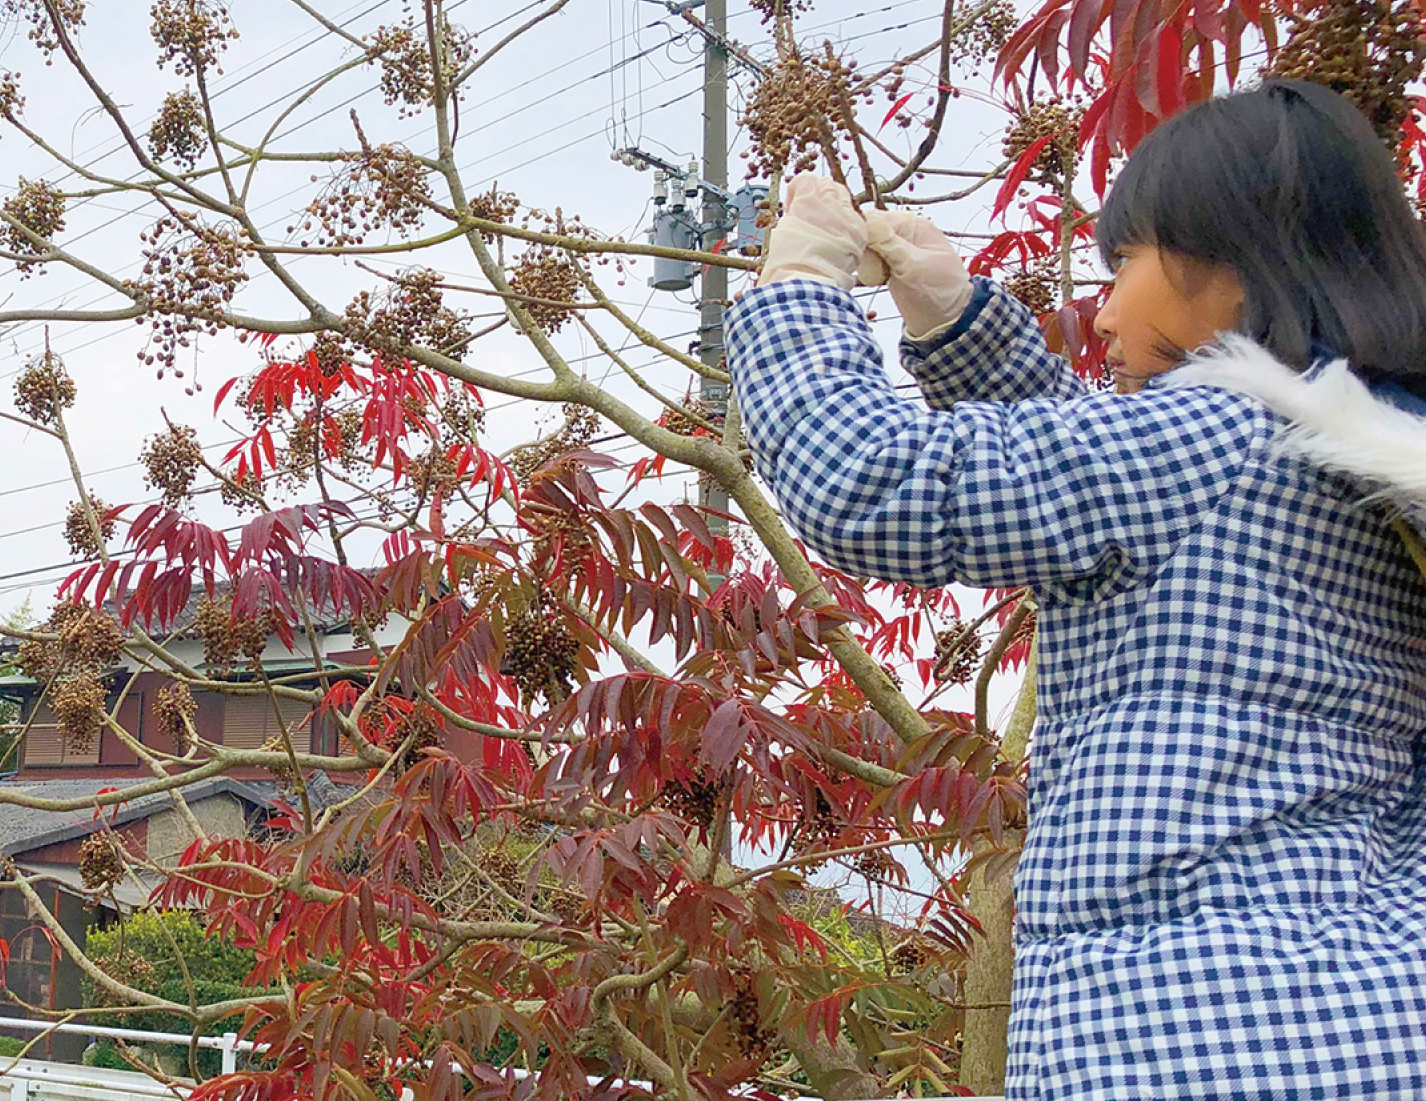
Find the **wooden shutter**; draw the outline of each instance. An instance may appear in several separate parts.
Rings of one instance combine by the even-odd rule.
[[[100,763],[100,746],[103,731],[96,731],[87,751],[78,753],[65,746],[53,710],[46,704],[37,709],[25,737],[24,764],[28,767],[96,765]]]
[[[223,732],[223,745],[239,749],[258,749],[280,734],[273,699],[265,695],[230,696],[225,700]],[[307,753],[310,748],[310,736],[308,724],[296,725],[307,716],[310,709],[306,704],[288,699],[280,698],[276,701],[296,750]]]

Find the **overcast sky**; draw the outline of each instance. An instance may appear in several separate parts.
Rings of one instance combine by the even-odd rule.
[[[652,178],[610,160],[611,148],[631,144],[683,164],[701,152],[702,43],[685,22],[650,0],[577,0],[477,74],[460,109],[459,157],[471,192],[497,182],[533,207],[562,207],[606,233],[639,237],[650,219]],[[134,359],[147,333],[138,325],[53,323],[48,338],[79,384],[79,400],[69,419],[92,490],[110,504],[149,499],[135,460],[144,439],[162,425],[160,410],[199,429],[205,444],[227,441],[234,433],[212,419],[211,395],[227,376],[252,370],[255,355],[227,339],[204,339],[195,358],[203,394],[185,395],[187,380],[158,379]],[[39,612],[72,562],[61,531],[65,508],[75,497],[62,454],[52,440],[0,421],[0,613],[16,608],[28,594]],[[220,119],[240,141],[256,142],[295,91],[354,52],[291,5],[274,0],[247,0],[233,8],[240,39],[230,47],[214,87]],[[46,68],[20,28],[11,30],[0,65],[21,72],[26,118],[64,154],[122,180],[135,171],[109,123],[62,60]],[[94,69],[140,133],[165,94],[185,84],[172,70],[158,71],[143,0],[94,5],[78,37]],[[280,125],[276,149],[311,151],[355,146],[349,112],[355,108],[371,141],[402,141],[418,152],[431,152],[429,113],[404,120],[382,103],[374,68],[362,67],[334,82]],[[825,1],[801,21],[808,35],[847,46],[869,66],[932,40],[940,5],[912,0],[869,8],[845,0]],[[138,232],[154,218],[123,196],[105,196],[72,205],[61,242],[85,260],[126,277],[139,272]],[[121,304],[119,297],[65,270],[22,278],[0,271],[0,302],[5,307],[105,308]],[[695,329],[694,293],[653,292],[645,284],[650,265],[640,262],[615,297],[658,332],[685,348]],[[941,165],[981,167],[996,153],[1004,115],[965,97],[955,104]],[[271,239],[279,239],[312,189],[309,167],[276,165],[261,172],[250,208]],[[476,43],[490,45],[537,8],[521,0],[452,0],[450,18],[482,33]],[[298,262],[293,270],[333,309],[376,281],[347,261]],[[5,132],[0,195],[9,194],[21,175],[81,187],[20,136]],[[21,322],[0,334],[0,402],[10,403],[15,372],[45,345],[45,325]],[[539,364],[517,338],[502,335],[481,343],[472,360],[483,369],[539,377]],[[324,3],[323,12],[359,35],[403,18],[401,2]],[[510,405],[493,395],[490,444],[499,449],[532,435],[542,410]],[[289,319],[299,312],[269,275],[257,271],[237,304],[246,313]],[[769,53],[757,15],[733,0],[729,32],[763,58]],[[419,261],[479,284],[470,254],[454,246],[422,254]],[[609,369],[569,326],[558,342],[601,380]],[[681,396],[690,380],[680,368],[665,364],[649,377],[666,392]],[[990,189],[954,213],[963,226],[983,220]],[[752,78],[734,67],[732,112]],[[897,324],[885,302],[879,327],[889,347]],[[742,174],[742,136],[733,125],[733,175]],[[967,90],[985,89],[985,81],[962,75]],[[906,144],[908,137],[891,126],[886,140]],[[467,295],[468,309],[491,309],[490,304]]]
[[[649,225],[652,177],[610,160],[611,149],[629,144],[681,164],[701,154],[702,40],[653,0],[573,0],[569,7],[481,70],[460,107],[459,158],[471,193],[497,182],[531,207],[562,208],[607,234],[638,238]],[[136,458],[145,438],[162,427],[161,412],[198,428],[204,444],[228,443],[236,433],[212,417],[212,395],[226,378],[253,370],[256,353],[227,338],[203,338],[183,380],[159,379],[135,360],[147,330],[130,324],[50,324],[47,338],[78,383],[79,399],[68,418],[90,487],[109,504],[150,500]],[[37,615],[46,613],[57,581],[75,566],[61,533],[65,511],[75,495],[63,454],[55,441],[0,419],[0,615],[17,609],[28,596]],[[297,90],[353,54],[353,49],[280,0],[245,0],[233,7],[239,33],[212,85],[222,126],[243,143],[256,143]],[[61,60],[46,68],[20,29],[12,29],[1,50],[0,68],[21,71],[26,117],[62,154],[120,180],[136,168],[78,80]],[[79,37],[91,64],[137,132],[144,133],[163,96],[185,84],[172,70],[157,70],[146,0],[94,4]],[[362,67],[332,83],[281,123],[273,147],[287,152],[353,148],[352,109],[372,142],[400,141],[420,153],[434,152],[428,114],[402,119],[382,102],[375,69]],[[803,33],[853,51],[865,70],[932,41],[941,16],[936,0],[905,0],[870,8],[850,0],[820,0],[816,12],[801,17]],[[60,242],[88,262],[127,278],[139,274],[138,234],[155,216],[124,196],[108,195],[72,204]],[[956,78],[967,93],[953,105],[937,165],[982,169],[994,165],[1007,115],[991,105],[987,79],[962,72]],[[103,309],[124,304],[119,297],[64,269],[22,279],[13,269],[0,271],[0,308]],[[678,347],[688,347],[696,327],[695,293],[669,294],[648,289],[649,263],[640,262],[613,295],[627,310]],[[262,170],[249,207],[271,240],[280,240],[311,193],[310,167],[277,165]],[[451,19],[481,33],[477,45],[488,46],[539,7],[521,0],[451,0]],[[0,197],[12,194],[19,177],[43,177],[72,190],[83,186],[8,128],[0,148]],[[348,261],[316,259],[294,264],[296,275],[335,310],[376,281]],[[21,322],[0,333],[0,408],[11,408],[14,375],[45,346],[46,325]],[[531,436],[550,412],[491,395],[486,446],[498,451]],[[480,343],[468,359],[483,370],[541,378],[540,363],[519,338],[503,334]],[[322,12],[359,35],[402,19],[406,8],[397,0],[327,1]],[[563,353],[651,414],[653,402],[629,388],[570,325],[556,340]],[[300,313],[271,277],[255,269],[236,306],[244,313],[291,319]],[[470,254],[454,245],[421,254],[419,261],[465,283],[482,284]],[[993,188],[937,214],[943,228],[984,230]],[[761,59],[771,56],[758,19],[741,0],[731,0],[730,33]],[[681,367],[663,363],[647,377],[670,396],[681,396],[691,381]],[[900,324],[883,294],[876,329],[891,357]],[[689,478],[672,478],[650,492],[660,500],[696,495]],[[200,499],[199,516],[221,526],[234,521],[210,496]],[[752,76],[734,66],[730,109],[735,115]],[[920,135],[889,126],[884,138],[904,150]],[[732,172],[739,183],[743,135],[732,125]],[[1007,705],[1015,677],[1002,677],[995,706]],[[465,308],[489,311],[492,301],[467,296]],[[636,346],[630,361],[646,365],[656,358]],[[912,71],[907,90],[924,83],[930,73]],[[886,101],[863,109],[879,123]],[[185,394],[196,367],[202,393]],[[400,264],[370,260],[372,266],[393,272]],[[922,194],[950,189],[927,180]]]

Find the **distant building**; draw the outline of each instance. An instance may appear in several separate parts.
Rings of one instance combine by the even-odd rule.
[[[167,792],[157,792],[100,811],[93,802],[78,810],[55,812],[0,801],[0,855],[14,860],[76,943],[84,945],[90,925],[103,926],[146,903],[155,883],[141,876],[99,896],[84,889],[79,868],[80,847],[91,834],[108,826],[121,836],[127,848],[160,863],[173,859],[193,840]],[[42,683],[17,674],[0,677],[0,697],[18,705],[19,715],[9,732],[23,734],[19,745],[0,768],[0,796],[91,801],[103,790],[154,780],[153,772],[107,727],[84,748],[65,745]],[[279,719],[298,751],[340,756],[347,752],[333,724],[321,721],[308,705],[267,694],[232,695],[196,689],[194,728],[203,739],[226,746],[256,750],[279,735]],[[48,937],[18,890],[0,890],[0,934],[10,949],[3,987],[20,1002],[49,1011],[82,1005],[81,972]],[[182,788],[185,800],[209,836],[243,836],[259,831],[284,792],[266,769],[244,767]],[[152,708],[159,691],[172,681],[164,674],[139,668],[128,659],[104,678],[120,725],[138,742],[164,754],[182,753],[171,737],[160,735]],[[272,638],[260,658],[264,676],[304,688],[320,684],[313,656],[291,652]],[[370,655],[356,647],[347,623],[317,623],[315,635],[323,669],[366,665]],[[308,775],[308,797],[317,811],[343,798],[365,773]],[[168,645],[173,657],[206,674],[201,641],[182,630]],[[56,1036],[40,1056],[78,1062],[83,1039]],[[223,679],[252,683],[254,673],[239,666]],[[298,646],[311,645],[299,634]]]

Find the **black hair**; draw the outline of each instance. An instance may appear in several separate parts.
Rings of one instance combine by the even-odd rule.
[[[1229,94],[1193,107],[1156,128],[1142,141],[1118,176],[1097,220],[1100,253],[1112,269],[1114,255],[1126,245],[1155,245],[1173,254],[1233,269],[1245,293],[1241,331],[1299,370],[1309,365],[1316,346],[1346,357],[1356,373],[1372,381],[1393,381],[1426,398],[1426,236],[1406,198],[1393,157],[1365,117],[1347,99],[1317,84],[1273,79],[1252,90]]]

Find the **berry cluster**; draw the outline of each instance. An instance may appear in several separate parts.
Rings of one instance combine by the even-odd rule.
[[[459,486],[461,480],[457,473],[456,463],[440,448],[434,447],[410,459],[405,470],[409,484],[422,498],[428,498],[438,493],[447,494]]]
[[[240,476],[234,476],[223,481],[220,486],[220,499],[224,505],[234,509],[240,514],[259,511],[263,508],[262,491],[262,479],[251,470],[247,470]]]
[[[0,71],[0,116],[13,121],[22,113],[25,101],[19,90],[18,81],[20,75],[18,72]]]
[[[374,296],[364,290],[347,306],[345,318],[347,338],[379,356],[400,358],[411,346],[423,346],[457,359],[464,354],[472,335],[463,319],[443,303],[440,273],[419,267],[399,276],[385,295]]]
[[[95,955],[92,962],[105,974],[129,987],[148,991],[158,987],[157,968],[151,960],[133,950],[124,950],[109,954]],[[98,1006],[113,1006],[127,1003],[127,998],[113,993],[98,983],[94,985],[94,996]]]
[[[486,220],[506,224],[512,221],[519,209],[518,199],[514,193],[499,191],[495,185],[489,191],[475,196],[469,202],[469,211],[471,215]]]
[[[1084,111],[1079,105],[1068,105],[1058,96],[1033,102],[1018,112],[1002,143],[1002,154],[1009,160],[1016,160],[1037,141],[1047,136],[1051,138],[1040,151],[1032,167],[1042,180],[1059,177],[1075,163],[1079,126]]]
[[[483,430],[485,413],[477,398],[465,390],[453,389],[440,404],[438,410],[442,444],[448,446],[455,444],[473,442]]]
[[[239,655],[253,662],[265,647],[270,630],[270,613],[247,619],[234,618],[231,594],[217,596],[203,595],[196,604],[193,628],[202,641],[206,663],[212,670],[225,670],[231,667]]]
[[[855,120],[847,117],[845,107],[859,93],[867,103],[875,97],[871,89],[853,92],[852,82],[856,61],[842,61],[827,43],[822,54],[807,58],[795,54],[770,69],[759,82],[739,123],[747,127],[751,148],[742,154],[749,160],[748,177],[765,177],[781,171],[802,172],[814,169],[819,154],[838,156],[836,149],[827,147],[855,125]]]
[[[522,518],[534,535],[534,550],[537,558],[559,558],[562,571],[576,577],[584,577],[589,556],[595,545],[594,536],[587,521],[575,512],[550,508],[522,510]]]
[[[854,863],[855,869],[859,874],[872,879],[884,879],[894,871],[896,866],[895,861],[885,849],[872,849],[857,855]]]
[[[669,431],[682,436],[691,437],[707,431],[698,420],[707,421],[712,420],[712,412],[708,405],[700,399],[685,397],[681,409],[667,409],[659,418],[657,423]]]
[[[404,772],[424,759],[421,751],[428,748],[439,748],[444,744],[445,732],[443,721],[434,709],[423,703],[415,706],[394,725],[388,742],[393,750],[410,738],[411,742],[398,763],[399,770]]]
[[[569,632],[562,619],[541,601],[536,601],[528,609],[507,621],[504,652],[499,671],[514,680],[526,702],[542,697],[554,703],[568,694],[572,677],[578,666],[579,645]]]
[[[56,635],[54,641],[26,639],[18,646],[17,663],[26,675],[40,682],[49,683],[64,674],[88,671],[98,674],[113,666],[119,660],[123,639],[122,631],[110,617],[72,601],[58,604],[44,625],[42,631]]]
[[[1265,72],[1270,75],[1319,83],[1346,96],[1366,115],[1382,140],[1395,150],[1400,140],[1400,128],[1414,102],[1407,89],[1421,77],[1426,60],[1420,15],[1411,0],[1400,0],[1394,6],[1384,0],[1312,0],[1294,11],[1284,13],[1292,29]]]
[[[81,669],[57,680],[52,688],[50,700],[65,747],[69,753],[83,754],[91,751],[103,720],[107,691],[98,674],[90,669]]]
[[[69,668],[86,668],[98,671],[105,670],[119,662],[125,636],[118,623],[109,616],[88,607],[68,602],[58,606],[50,618],[50,624],[57,634],[59,651],[63,661]]]
[[[691,824],[707,830],[716,819],[721,791],[717,783],[696,779],[665,784],[660,793],[660,802],[669,810]]]
[[[146,442],[140,454],[140,460],[146,469],[145,482],[150,488],[161,491],[164,503],[170,507],[177,508],[189,499],[194,481],[202,462],[202,450],[198,443],[196,430],[187,426],[171,426],[167,432],[150,437]]]
[[[574,313],[558,304],[577,301],[586,270],[575,254],[552,243],[536,242],[529,245],[513,265],[508,281],[512,290],[517,294],[545,301],[522,303],[535,325],[546,334],[556,333]],[[531,211],[524,219],[525,228],[535,226],[544,233],[580,239],[593,239],[594,233],[582,224],[578,215],[566,220],[561,209],[557,207],[552,214],[538,210]]]
[[[73,406],[76,396],[76,387],[63,362],[59,357],[47,351],[31,359],[21,371],[15,383],[15,405],[18,412],[39,425],[57,425],[62,411]]]
[[[918,970],[934,960],[934,955],[923,940],[919,938],[912,938],[901,942],[890,952],[890,962],[895,973],[909,974]]]
[[[284,788],[290,788],[294,785],[296,777],[287,754],[287,738],[283,733],[277,733],[265,740],[259,747],[260,752],[280,755],[278,759],[269,761],[263,766],[276,782]]]
[[[32,43],[46,55],[51,54],[60,47],[59,33],[55,20],[67,35],[84,24],[87,4],[82,0],[53,0],[53,18],[49,6],[44,0],[3,0],[0,4],[0,13],[7,21],[17,18],[29,24],[27,36]],[[46,65],[51,64],[51,59],[47,56]]]
[[[325,331],[314,337],[310,354],[315,358],[316,366],[323,376],[329,378],[336,376],[351,360],[351,350],[344,338],[334,333]]]
[[[362,244],[370,231],[386,229],[405,239],[418,230],[432,199],[425,164],[405,147],[388,143],[371,147],[363,138],[361,152],[342,154],[343,165],[318,197],[309,204],[303,231],[316,227],[315,242],[339,247]],[[297,228],[288,226],[289,235]]]
[[[188,686],[181,682],[173,682],[160,689],[156,694],[153,705],[153,715],[159,736],[171,739],[180,752],[186,752],[191,740],[190,729],[196,720],[197,704]]]
[[[105,515],[110,506],[91,493],[88,498],[88,504],[98,522],[98,537],[90,522],[84,502],[80,501],[72,502],[68,507],[64,528],[64,535],[73,555],[82,558],[96,558],[102,556],[105,544],[114,536],[116,526],[114,517]]]
[[[508,280],[511,290],[519,295],[543,301],[521,303],[536,327],[547,334],[555,334],[570,318],[574,312],[558,303],[575,303],[582,285],[580,266],[571,255],[550,245],[536,244],[527,249],[515,263]]]
[[[739,967],[733,971],[734,989],[729,1002],[729,1021],[735,1041],[747,1058],[762,1058],[776,1040],[776,1033],[763,1026],[761,1010],[752,970],[746,967]]]
[[[962,621],[956,619],[947,629],[937,633],[934,655],[933,677],[940,683],[965,684],[977,671],[984,643],[978,633]]]
[[[404,118],[414,115],[432,102],[434,91],[431,49],[424,33],[417,33],[411,23],[380,27],[371,37],[366,62],[379,64],[381,70],[380,85],[386,105],[398,107],[398,116]],[[467,65],[474,53],[473,36],[463,28],[448,23],[442,18],[438,31],[441,46],[443,83],[448,86],[451,78]]]
[[[894,103],[903,97],[906,77],[906,63],[898,61],[892,65],[887,74],[889,78],[884,86],[885,97],[889,103]],[[893,118],[896,123],[902,129],[909,128],[913,120],[904,105]]]
[[[302,475],[313,467],[318,460],[327,458],[332,445],[341,446],[340,431],[332,432],[333,426],[325,424],[313,409],[302,415],[295,416],[287,436],[288,445],[284,458],[283,466],[294,474]],[[262,411],[255,411],[255,415],[266,416]]]
[[[508,466],[522,485],[528,485],[532,476],[560,456],[587,447],[594,438],[600,423],[598,414],[584,406],[574,403],[567,403],[563,406],[564,422],[556,432],[531,443],[521,445],[507,456]]]
[[[1020,301],[1038,316],[1053,310],[1057,300],[1056,281],[1050,268],[1043,266],[1031,269],[1024,269],[1009,276],[1003,281],[1003,288],[1013,297]]]
[[[510,895],[518,898],[523,891],[518,860],[503,849],[487,849],[482,852],[480,858],[481,868],[488,877]]]
[[[995,58],[1008,41],[1016,28],[1018,21],[1013,0],[996,0],[991,6],[952,40],[952,60],[960,64],[978,67]]]
[[[87,838],[79,845],[78,866],[83,887],[89,891],[105,893],[111,890],[125,875],[124,863],[113,839],[105,833],[94,833]]]
[[[288,433],[288,446],[283,457],[285,472],[297,483],[303,482],[321,459],[336,461],[344,470],[353,470],[361,461],[362,411],[352,405],[319,420],[314,410],[295,421]]]
[[[228,42],[239,37],[224,6],[211,0],[155,0],[150,9],[151,19],[150,33],[160,50],[158,69],[172,62],[179,76],[190,77],[210,68],[221,74],[217,65],[220,54],[226,50]]]
[[[587,901],[572,891],[557,889],[550,892],[546,902],[547,909],[567,925],[577,925],[585,923],[589,917],[590,913]]]
[[[772,24],[777,17],[785,15],[790,17],[799,13],[812,10],[812,0],[749,0],[749,6],[758,13],[764,25]]]
[[[819,788],[810,806],[805,801],[801,804],[802,818],[800,825],[802,841],[798,852],[804,852],[807,848],[822,844],[831,843],[841,831],[841,824],[832,805]]]
[[[8,250],[23,257],[42,257],[47,251],[47,242],[52,241],[65,227],[65,200],[61,192],[52,185],[42,180],[28,180],[22,176],[15,194],[4,200],[0,205],[8,219],[3,226],[3,241]],[[38,266],[38,260],[16,259],[16,267],[22,274],[28,274]],[[43,241],[32,240],[31,233]]]
[[[185,88],[182,92],[168,93],[150,128],[149,139],[150,152],[156,160],[169,159],[192,170],[207,150],[209,144],[204,113],[201,103],[191,90]]]
[[[243,230],[232,231],[204,224],[191,211],[165,217],[141,234],[145,267],[138,279],[124,281],[145,296],[150,312],[141,322],[152,326],[151,345],[139,354],[145,365],[159,364],[158,378],[171,368],[180,379],[185,372],[174,367],[178,349],[190,347],[193,335],[202,332],[212,335],[226,326],[225,314],[238,290],[249,280],[244,265],[254,251]]]

